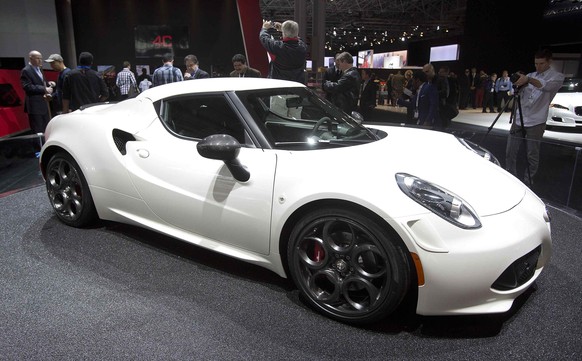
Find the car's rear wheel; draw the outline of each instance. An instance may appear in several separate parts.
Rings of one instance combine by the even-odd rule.
[[[68,225],[76,227],[83,227],[89,225],[97,220],[97,213],[94,204],[87,182],[75,160],[68,153],[60,152],[52,156],[47,167],[45,180],[48,196],[51,204],[58,218],[63,222]]]
[[[377,223],[364,215],[353,211],[336,208],[328,208],[311,212],[300,220],[292,231],[288,248],[288,259],[291,276],[307,302],[320,312],[332,318],[346,323],[363,324],[379,320],[392,312],[401,302],[409,288],[411,277],[411,271],[408,253],[402,242]]]

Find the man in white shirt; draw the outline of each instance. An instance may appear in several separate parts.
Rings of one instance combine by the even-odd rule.
[[[516,108],[515,118],[512,124],[507,142],[506,155],[506,169],[517,177],[516,165],[518,153],[521,145],[525,140],[528,163],[524,178],[525,184],[533,185],[533,180],[538,171],[540,146],[546,126],[547,117],[549,112],[549,105],[563,83],[564,75],[551,68],[552,54],[549,50],[543,49],[536,52],[534,59],[536,71],[526,75],[522,74],[514,84],[518,90],[517,98],[521,106]]]

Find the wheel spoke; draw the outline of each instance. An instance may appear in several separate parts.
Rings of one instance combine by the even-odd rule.
[[[322,268],[327,264],[328,260],[328,253],[325,249],[324,243],[321,238],[315,237],[306,237],[299,242],[297,248],[298,251],[297,254],[301,263],[306,267],[310,269],[318,270]]]
[[[343,281],[342,288],[342,296],[354,309],[361,312],[366,311],[374,307],[379,298],[380,290],[379,288],[369,281],[361,277],[351,277]]]
[[[346,222],[334,220],[331,220],[324,223],[322,231],[322,237],[325,242],[334,252],[341,253],[346,253],[350,251],[354,245],[355,239],[355,232],[353,226]]]
[[[337,275],[331,270],[325,270],[317,271],[308,278],[307,282],[309,290],[318,301],[322,302],[335,304],[339,301],[341,288],[340,280]]]
[[[355,248],[352,254],[352,264],[357,273],[362,277],[371,279],[385,277],[388,271],[388,265],[384,255],[375,245],[369,244],[364,244]]]

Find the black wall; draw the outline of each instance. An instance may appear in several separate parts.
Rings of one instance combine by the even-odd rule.
[[[567,53],[582,54],[582,11],[573,14],[546,16],[550,4],[548,0],[530,0],[526,2],[506,0],[467,0],[467,5],[464,35],[456,37],[447,37],[380,46],[374,49],[376,53],[401,50],[408,50],[408,65],[421,66],[429,61],[431,47],[456,43],[460,44],[460,59],[456,61],[435,63],[435,66],[446,65],[458,73],[467,68],[475,67],[479,70],[484,70],[489,73],[507,70],[511,73],[519,70],[534,71],[534,54],[539,47],[548,47],[555,53]],[[363,49],[348,49],[354,54]],[[385,73],[394,71],[380,71]]]
[[[72,0],[72,13],[77,55],[83,51],[90,51],[95,56],[95,65],[114,65],[120,70],[123,60],[129,60],[133,65],[148,64],[152,70],[161,65],[161,58],[136,59],[134,47],[134,28],[138,25],[155,25],[188,26],[190,50],[178,50],[175,55],[175,65],[183,68],[183,57],[188,54],[194,54],[199,58],[202,70],[227,73],[233,69],[230,60],[235,53],[245,53],[235,0],[220,1],[198,0],[90,0],[80,1]],[[459,37],[446,37],[425,41],[412,41],[405,44],[378,46],[374,52],[382,52],[408,49],[408,64],[421,66],[429,60],[430,47],[455,43],[460,43],[460,61],[436,63],[437,67],[444,64],[459,73],[465,68],[473,66],[488,72],[500,72],[505,69],[511,72],[518,70],[533,71],[533,55],[539,47],[548,46],[555,52],[582,53],[582,12],[572,15],[545,16],[549,6],[549,0],[530,0],[526,2],[506,0],[467,0],[467,6],[464,35]],[[353,54],[362,49],[347,49]]]
[[[84,1],[72,1],[72,14],[77,55],[85,50],[91,52],[95,58],[94,65],[114,65],[117,70],[121,70],[123,61],[128,60],[133,65],[150,65],[151,71],[163,64],[160,58],[135,58],[134,28],[139,25],[154,25],[187,26],[189,30],[189,50],[176,50],[174,65],[184,69],[183,58],[190,53],[197,56],[203,70],[223,73],[232,71],[231,57],[237,53],[244,53],[242,35],[235,1],[181,0],[168,1],[162,0],[88,0]]]

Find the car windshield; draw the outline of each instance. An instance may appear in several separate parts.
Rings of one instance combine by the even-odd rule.
[[[236,92],[238,97],[266,136],[276,149],[307,149],[337,147],[367,143],[377,140],[377,136],[345,113],[307,88],[279,88]]]
[[[581,92],[582,92],[582,79],[578,78],[566,78],[563,83],[562,87],[560,88],[558,92],[562,93]]]

